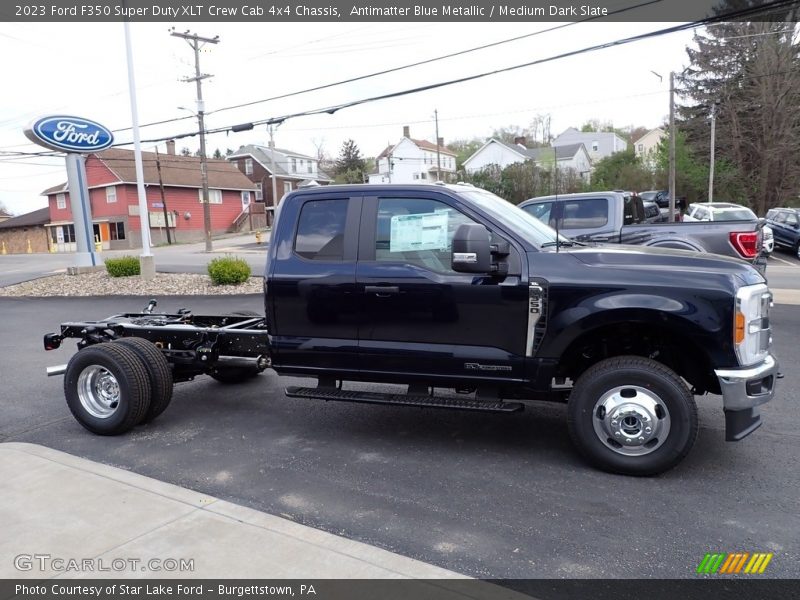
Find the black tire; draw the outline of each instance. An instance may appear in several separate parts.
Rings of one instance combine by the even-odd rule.
[[[796,258],[800,259],[800,241],[798,241],[796,245],[794,247],[793,252]]]
[[[137,354],[146,366],[151,388],[151,397],[150,404],[140,423],[149,423],[163,413],[171,402],[173,391],[173,382],[172,371],[168,362],[160,350],[151,342],[142,338],[129,337],[117,340],[112,343],[125,346]]]
[[[64,388],[67,404],[74,417],[87,430],[100,435],[118,435],[128,431],[138,424],[149,408],[151,391],[146,365],[134,352],[125,346],[111,343],[101,343],[83,349],[73,356],[68,365],[64,379]]]
[[[622,356],[604,360],[594,365],[581,375],[570,394],[568,406],[568,426],[571,439],[579,452],[589,463],[605,471],[633,476],[651,476],[667,471],[679,463],[690,451],[697,437],[698,427],[697,409],[693,396],[681,378],[666,366],[650,359],[634,356]]]
[[[248,381],[259,375],[264,370],[254,366],[255,367],[216,367],[214,371],[210,372],[209,376],[221,383],[226,384],[240,384]],[[247,316],[258,317],[262,316],[255,312],[247,310],[240,310],[229,313],[233,316]]]

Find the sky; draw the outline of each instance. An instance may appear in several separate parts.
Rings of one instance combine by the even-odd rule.
[[[164,143],[147,141],[196,130],[196,85],[181,80],[194,74],[194,55],[186,41],[169,35],[169,27],[207,37],[219,36],[219,43],[203,47],[200,71],[214,76],[203,81],[207,130],[311,110],[511,66],[667,27],[669,23],[578,23],[553,31],[554,23],[375,23],[134,23],[130,26],[140,124],[188,116],[178,122],[141,128],[142,150],[165,149]],[[692,43],[689,30],[389,100],[375,102],[327,114],[289,119],[275,129],[275,146],[316,156],[319,148],[335,159],[344,141],[353,138],[364,156],[376,156],[388,145],[398,142],[407,124],[413,138],[435,140],[434,110],[438,111],[440,135],[444,140],[486,138],[497,128],[527,127],[536,115],[550,115],[553,135],[594,118],[620,128],[660,126],[668,118],[668,74],[689,64],[685,48]],[[97,121],[113,130],[132,126],[123,24],[119,23],[75,24],[0,24],[0,81],[0,202],[15,215],[47,206],[41,191],[66,180],[63,157],[12,157],[6,153],[45,151],[23,136],[23,127],[39,116],[68,113]],[[499,41],[535,33],[525,39],[361,81],[232,110],[221,109],[392,68]],[[207,136],[208,153],[268,142],[267,128],[262,125],[251,131]],[[177,141],[177,147],[199,148],[197,137]],[[115,133],[117,142],[133,140],[130,130]]]

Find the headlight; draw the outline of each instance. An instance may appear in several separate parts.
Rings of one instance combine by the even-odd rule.
[[[734,346],[740,366],[748,366],[760,362],[767,356],[772,340],[769,319],[769,309],[773,296],[765,284],[740,287],[736,294],[734,317]]]

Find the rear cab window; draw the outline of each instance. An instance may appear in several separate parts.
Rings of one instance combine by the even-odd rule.
[[[562,226],[565,229],[582,229],[597,228],[605,226],[608,222],[608,200],[605,198],[586,198],[584,199],[571,199],[563,201]]]
[[[325,199],[305,202],[301,209],[294,241],[294,254],[308,260],[331,261],[342,261],[344,253],[344,241],[348,203],[348,199]]]

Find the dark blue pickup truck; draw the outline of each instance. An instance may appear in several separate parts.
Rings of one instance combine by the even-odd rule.
[[[495,195],[468,185],[358,185],[302,189],[285,196],[277,211],[264,278],[265,315],[208,315],[152,313],[153,303],[142,313],[115,315],[101,321],[62,324],[60,333],[45,335],[45,348],[54,349],[67,337],[79,338],[79,349],[68,365],[51,368],[51,374],[64,374],[68,406],[87,430],[114,435],[154,417],[167,406],[171,383],[204,374],[232,383],[250,378],[269,366],[281,374],[313,377],[317,385],[285,389],[290,397],[512,413],[531,400],[566,402],[569,433],[579,452],[591,463],[610,472],[649,476],[673,467],[690,451],[699,429],[695,395],[720,394],[728,440],[739,440],[761,425],[758,406],[773,398],[779,364],[771,354],[770,292],[761,274],[741,260],[670,249],[583,246],[558,237],[553,229]],[[360,392],[348,385],[353,381],[404,384],[403,393]]]

